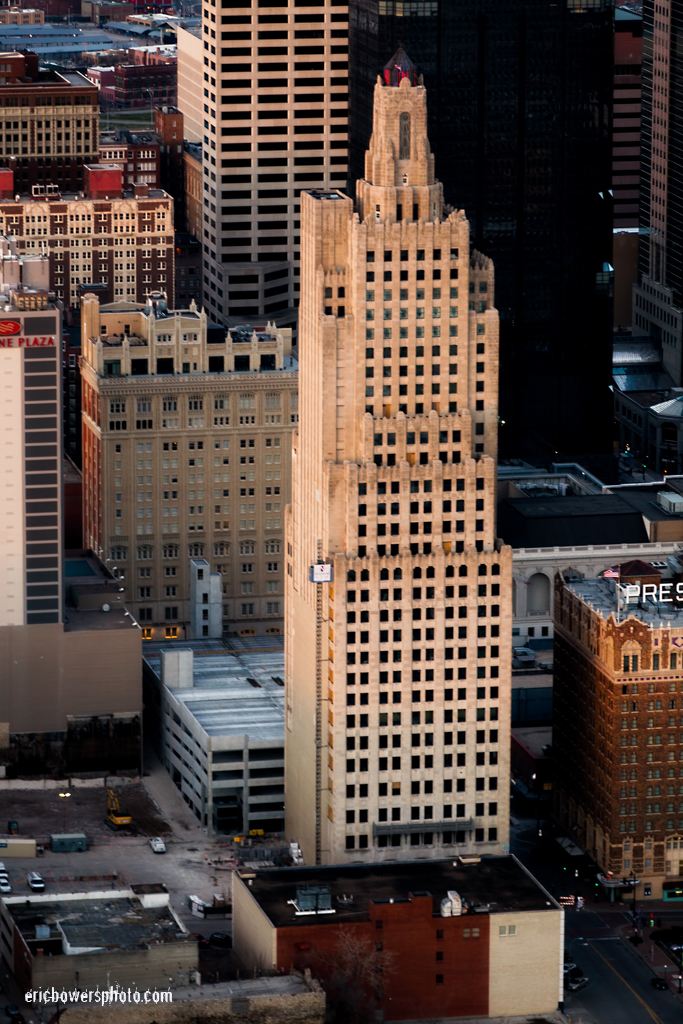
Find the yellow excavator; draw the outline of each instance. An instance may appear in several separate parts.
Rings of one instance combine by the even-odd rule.
[[[129,827],[132,825],[132,816],[121,813],[118,797],[111,788],[107,788],[108,806],[108,813],[107,818],[108,822],[116,828]]]

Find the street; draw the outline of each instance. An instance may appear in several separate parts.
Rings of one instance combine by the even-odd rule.
[[[653,973],[623,939],[606,935],[604,938],[574,939],[566,943],[576,961],[590,980],[589,985],[579,992],[565,994],[565,1012],[574,1023],[580,1020],[597,1024],[679,1024],[683,1014],[683,1005],[672,992],[657,991],[651,984]]]
[[[670,991],[659,991],[651,985],[652,978],[678,975],[678,970],[672,966],[663,970],[664,956],[655,948],[655,963],[643,958],[627,940],[633,933],[631,899],[611,903],[605,893],[595,885],[596,868],[587,868],[585,858],[577,859],[578,868],[564,855],[549,826],[535,820],[515,816],[511,831],[511,850],[555,898],[582,895],[587,902],[583,910],[567,908],[565,915],[565,950],[590,981],[585,988],[575,993],[566,991],[564,1008],[572,1023],[593,1024],[678,1024],[683,1018],[683,1003],[674,990],[678,985],[672,985]],[[683,905],[643,902],[637,904],[649,918],[649,909],[666,928],[683,920]],[[647,927],[641,951],[650,947]]]

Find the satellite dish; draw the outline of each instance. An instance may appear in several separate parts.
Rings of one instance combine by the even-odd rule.
[[[102,606],[101,610],[104,612],[109,612],[110,610],[110,606],[108,603],[104,603]]]

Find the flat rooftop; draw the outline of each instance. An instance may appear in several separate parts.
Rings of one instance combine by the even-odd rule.
[[[540,726],[516,726],[512,728],[512,734],[520,743],[524,745],[533,756],[538,758],[545,757],[546,753],[543,748],[546,747],[552,747],[552,728],[549,724]]]
[[[503,499],[498,506],[498,534],[513,548],[550,546],[595,545],[621,543],[648,543],[648,537],[641,514],[625,496],[613,494],[586,494],[573,496],[547,496]]]
[[[110,574],[90,551],[68,550],[64,553],[62,583],[64,590],[64,632],[90,630],[112,630],[138,628],[134,619],[126,610],[119,581]]]
[[[683,606],[679,607],[672,603],[655,603],[648,598],[646,603],[633,598],[627,603],[623,593],[619,602],[619,619],[622,623],[630,614],[639,621],[657,628],[666,628],[670,622],[678,627],[683,621]],[[617,616],[617,603],[614,580],[599,579],[567,580],[566,587],[587,604],[590,602],[595,610],[601,613],[606,620],[612,612]]]
[[[516,911],[559,910],[558,905],[522,867],[514,857],[485,857],[477,864],[463,865],[456,859],[346,866],[268,869],[255,872],[248,890],[275,927],[316,925],[368,921],[370,903],[409,899],[410,894],[432,895],[434,917],[440,917],[440,903],[449,890],[456,890],[472,911],[476,907],[491,914]],[[295,900],[297,887],[324,884],[330,885],[335,913],[297,916],[294,908],[288,901]],[[353,896],[353,903],[338,904],[338,896]]]
[[[14,903],[6,899],[5,904],[18,929],[31,946],[41,945],[36,935],[36,926],[49,926],[51,939],[62,938],[64,953],[68,947],[77,951],[144,949],[155,945],[188,941],[189,935],[181,930],[177,921],[168,906],[143,907],[139,899],[114,893],[102,899],[86,898],[75,900],[52,900],[48,902],[37,902],[21,897],[20,902]]]
[[[192,688],[168,688],[173,697],[184,705],[207,735],[216,737],[248,734],[251,741],[262,741],[282,745],[284,741],[284,686],[275,680],[284,680],[284,648],[280,637],[280,646],[269,650],[232,652],[221,645],[213,649],[194,648],[193,683]],[[146,645],[143,651],[144,660],[156,676],[160,679],[161,654],[149,652]],[[159,645],[164,649],[178,649],[167,645]]]

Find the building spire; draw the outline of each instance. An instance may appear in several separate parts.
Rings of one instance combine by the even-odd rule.
[[[412,85],[418,85],[418,79],[416,67],[410,59],[400,43],[397,51],[383,69],[384,84],[390,86],[395,87],[399,86],[403,78],[408,78]]]

